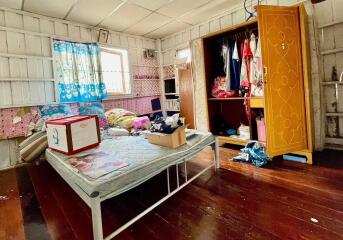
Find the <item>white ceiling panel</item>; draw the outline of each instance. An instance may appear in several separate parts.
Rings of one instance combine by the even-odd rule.
[[[0,6],[5,7],[17,9],[21,9],[22,5],[22,0],[0,0]]]
[[[206,20],[219,14],[225,11],[231,6],[240,2],[242,0],[218,0],[216,1],[211,1],[210,3],[189,12],[178,18],[178,20],[194,25]]]
[[[167,24],[160,28],[150,33],[145,35],[146,37],[155,38],[161,38],[177,32],[186,28],[190,26],[189,24],[179,22],[175,21],[170,22],[172,23]]]
[[[64,17],[75,3],[76,3],[77,0],[25,0],[24,3],[24,10],[26,11],[35,13],[47,16],[59,18],[64,18]]]
[[[173,21],[172,20],[171,18],[155,13],[152,13],[152,14],[145,18],[141,21],[124,31],[130,34],[139,35],[144,35],[152,31],[157,29],[157,28],[161,27],[169,22]]]
[[[157,12],[165,15],[171,17],[175,18],[191,10],[199,7],[210,2],[211,2],[211,0],[174,0],[157,11]],[[212,3],[213,2],[218,0],[212,0]]]
[[[123,31],[123,30],[128,28],[134,24],[137,23],[152,12],[136,5],[132,4],[126,3],[109,17],[104,20],[101,24],[101,26],[117,31]]]
[[[97,1],[91,0],[78,0],[68,15],[66,19],[73,21],[94,25],[98,24],[101,21],[107,16],[122,3],[122,0],[95,0]]]
[[[174,0],[131,0],[131,2],[147,9],[154,11],[158,9],[164,5],[169,3],[173,1]]]

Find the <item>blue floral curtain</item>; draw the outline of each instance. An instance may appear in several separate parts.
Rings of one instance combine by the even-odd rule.
[[[97,43],[81,43],[58,40],[54,39],[54,51],[56,70],[56,79],[58,82],[60,97],[60,102],[84,102],[101,100],[108,97],[105,84],[102,80],[100,57],[100,49]]]

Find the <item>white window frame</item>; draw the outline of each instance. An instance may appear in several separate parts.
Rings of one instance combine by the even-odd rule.
[[[123,49],[114,47],[100,45],[100,51],[112,54],[120,55],[122,81],[123,91],[124,92],[108,92],[109,99],[114,98],[118,98],[122,97],[131,96],[133,91],[133,83],[131,74],[130,69],[130,64],[129,53],[127,49]],[[125,76],[124,60],[123,53],[119,50],[126,51],[127,53],[127,59],[128,57],[127,65],[128,63],[127,69],[129,77],[128,82],[130,86],[129,91],[127,91],[127,80]],[[100,61],[102,65],[102,61],[100,59]]]

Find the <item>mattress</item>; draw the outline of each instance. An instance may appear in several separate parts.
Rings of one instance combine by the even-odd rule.
[[[89,196],[99,195],[104,198],[109,195],[112,197],[128,190],[138,185],[156,175],[168,167],[186,159],[190,158],[210,144],[214,143],[214,136],[210,133],[195,131],[193,130],[186,133],[187,140],[186,144],[175,149],[160,146],[149,143],[147,139],[141,137],[125,136],[103,140],[98,148],[86,151],[75,155],[72,157],[103,152],[107,153],[125,163],[125,166],[97,178],[92,178],[84,174],[71,165],[68,160],[71,156],[64,155],[49,149],[46,150],[46,156],[47,160],[50,164],[69,184],[73,184],[77,186],[85,193]]]

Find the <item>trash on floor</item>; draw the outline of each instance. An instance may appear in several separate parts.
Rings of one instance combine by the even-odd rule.
[[[253,164],[258,167],[261,167],[267,164],[267,163],[272,160],[267,156],[265,147],[256,141],[252,141],[247,144],[241,151],[240,155],[237,156],[232,159],[235,161],[248,162]]]
[[[0,195],[0,201],[4,201],[9,199],[9,197],[5,195]]]

